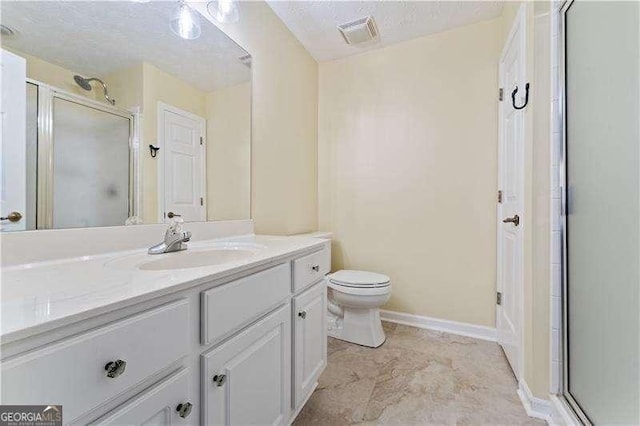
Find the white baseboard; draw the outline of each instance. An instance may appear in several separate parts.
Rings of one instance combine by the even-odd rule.
[[[551,423],[552,417],[552,406],[550,401],[540,398],[534,397],[525,381],[521,380],[519,383],[519,387],[517,393],[520,398],[528,416],[544,420],[548,423]]]
[[[496,328],[434,318],[392,311],[384,310],[380,310],[381,319],[385,321],[421,328],[445,332],[490,341],[497,341],[497,333]]]

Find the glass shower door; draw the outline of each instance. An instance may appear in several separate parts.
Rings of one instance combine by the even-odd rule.
[[[639,306],[640,272],[640,135],[639,128],[640,66],[640,4],[636,2],[576,1],[565,7],[564,17],[566,105],[566,224],[565,379],[565,395],[576,411],[595,424],[640,424],[640,392],[639,347],[640,321]]]
[[[58,97],[53,98],[53,228],[107,226],[124,225],[130,213],[130,140],[131,122],[130,118]]]

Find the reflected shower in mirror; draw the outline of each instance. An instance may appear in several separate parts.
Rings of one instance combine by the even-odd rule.
[[[180,1],[118,2],[64,1],[1,2],[2,44],[2,181],[0,187],[0,231],[103,226],[166,222],[178,214],[186,221],[245,219],[250,218],[251,56],[196,10]],[[189,18],[184,22],[175,16]]]

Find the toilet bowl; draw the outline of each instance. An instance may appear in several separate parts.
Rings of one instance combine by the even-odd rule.
[[[327,276],[328,296],[328,335],[338,339],[370,347],[377,347],[383,344],[385,340],[385,335],[382,326],[379,312],[379,308],[390,299],[391,285],[389,277],[377,273],[362,271],[342,270]]]

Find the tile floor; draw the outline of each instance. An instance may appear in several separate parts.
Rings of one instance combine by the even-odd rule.
[[[388,340],[380,348],[372,349],[332,339],[328,343],[328,366],[319,381],[318,387],[294,423],[295,426],[316,425],[384,424],[410,425],[455,424],[464,425],[544,425],[545,422],[528,417],[516,393],[516,381],[498,344],[480,340],[389,323],[383,323]]]

